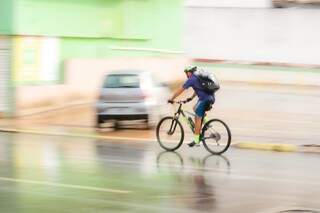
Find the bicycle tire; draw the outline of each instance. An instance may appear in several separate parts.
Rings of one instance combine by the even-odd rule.
[[[231,132],[229,128],[226,123],[221,120],[217,119],[212,119],[207,122],[206,123],[202,129],[202,132],[201,137],[204,138],[202,142],[207,151],[208,151],[213,154],[218,155],[219,155],[227,151],[230,146],[232,137],[231,134]],[[217,151],[212,148],[208,142],[206,137],[205,136],[207,131],[212,128],[212,127],[214,123],[220,123],[225,128],[227,137],[226,144],[224,144],[224,148],[221,150]],[[216,141],[219,147],[220,146],[218,142]],[[221,137],[221,135],[218,136]],[[219,132],[218,134],[220,134]]]
[[[169,116],[167,117],[165,117],[160,120],[157,126],[156,131],[157,140],[160,146],[164,149],[168,151],[174,151],[179,148],[182,144],[184,140],[184,130],[181,123],[180,124],[179,120],[172,118],[174,117]],[[166,123],[164,122],[168,122],[172,124],[170,125],[176,125],[172,134],[170,135],[172,135],[176,132],[176,128],[179,127],[181,135],[179,140],[179,137],[176,144],[176,146],[171,147],[165,143],[166,142],[162,140],[160,136],[161,131],[161,127]],[[171,142],[171,145],[175,144],[175,142]],[[176,122],[177,123],[172,123],[172,122]],[[168,135],[169,135],[168,131],[167,134]],[[167,130],[170,131],[170,129]],[[171,126],[170,127],[171,129]]]

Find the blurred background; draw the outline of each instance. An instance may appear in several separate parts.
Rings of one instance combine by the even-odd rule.
[[[170,110],[162,106],[175,88],[186,79],[182,71],[186,65],[194,64],[215,72],[222,85],[234,82],[286,85],[315,86],[320,85],[319,70],[320,56],[318,52],[320,46],[318,24],[320,13],[317,0],[149,0],[145,1],[135,0],[81,0],[77,1],[63,0],[54,1],[48,0],[1,0],[0,6],[0,110],[2,118],[19,118],[68,107],[87,105],[90,112],[77,112],[77,116],[82,116],[86,119],[68,118],[71,113],[65,113],[66,118],[60,117],[58,123],[63,124],[73,120],[88,126],[99,126],[105,119],[122,119],[131,117],[155,120]],[[149,127],[155,126],[155,122],[148,121]],[[107,80],[107,76],[111,71],[113,76]],[[109,85],[111,81],[118,81],[113,85]],[[98,115],[112,115],[104,118]],[[116,75],[118,70],[123,75]],[[137,72],[132,77],[131,71]],[[45,116],[52,116],[55,111]],[[161,113],[153,113],[159,109]],[[115,114],[124,116],[114,117]],[[137,81],[132,88],[133,81]]]
[[[320,212],[319,162],[320,78],[320,0],[0,0],[0,212],[14,212],[85,212],[237,212]],[[157,142],[154,128],[160,118],[173,113],[177,106],[167,104],[167,100],[186,79],[183,69],[189,65],[196,65],[214,73],[219,80],[221,88],[216,94],[216,101],[208,118],[220,118],[229,125],[232,135],[232,146],[222,155],[211,155],[203,146],[191,148],[184,144],[175,152],[164,152]],[[184,143],[192,142],[193,134],[184,123]],[[196,100],[184,106],[190,112]],[[193,92],[189,89],[180,100],[190,96]],[[173,135],[166,131],[161,131],[166,135]]]

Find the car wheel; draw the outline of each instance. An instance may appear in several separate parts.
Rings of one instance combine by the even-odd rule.
[[[154,122],[149,122],[147,119],[146,121],[146,128],[147,130],[151,130],[155,128],[156,127],[156,123]]]
[[[284,8],[288,6],[282,1],[277,0],[273,0],[273,2],[272,3],[274,8]]]
[[[98,115],[96,121],[96,128],[101,128],[101,124],[105,123],[104,122],[104,119],[103,121],[102,116]]]
[[[121,125],[120,125],[119,121],[114,121],[113,124],[113,129],[115,130],[117,130],[121,129]]]
[[[146,129],[154,129],[157,125],[157,124],[160,119],[160,113],[155,112],[150,114],[149,114],[148,118],[146,120]]]

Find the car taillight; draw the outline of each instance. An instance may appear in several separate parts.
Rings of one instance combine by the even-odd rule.
[[[156,100],[155,95],[150,92],[145,91],[142,93],[142,97],[145,101],[150,102],[155,102]]]
[[[147,92],[143,91],[145,92],[142,92],[140,98],[146,100],[148,97],[149,96]]]

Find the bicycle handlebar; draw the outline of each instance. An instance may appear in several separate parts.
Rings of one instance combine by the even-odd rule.
[[[179,104],[185,104],[190,101],[186,100],[183,100],[185,101],[168,101],[168,103],[172,104],[176,104],[174,103]]]

